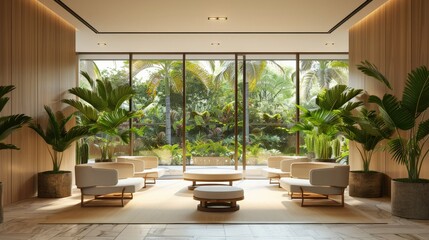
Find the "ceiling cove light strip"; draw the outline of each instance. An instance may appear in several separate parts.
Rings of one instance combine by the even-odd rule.
[[[208,34],[238,34],[236,35],[245,34],[268,35],[273,34],[271,35],[286,34],[329,34],[336,30],[339,27],[367,5],[374,0],[366,0],[359,6],[339,22],[329,30],[325,32],[265,32],[101,32],[99,31],[80,16],[64,3],[60,0],[53,0],[58,4],[95,33],[96,34],[201,34],[199,35]],[[227,17],[214,17],[215,18],[226,18],[224,19],[212,19],[216,21],[223,20],[227,20]],[[212,17],[208,17],[208,20],[211,20]]]

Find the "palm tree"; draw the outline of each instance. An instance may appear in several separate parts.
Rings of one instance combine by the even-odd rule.
[[[301,83],[304,88],[304,92],[303,97],[307,100],[309,100],[311,96],[311,91],[314,87],[318,86],[319,89],[326,89],[332,87],[333,80],[337,84],[341,84],[346,85],[348,77],[348,64],[346,61],[336,60],[303,60],[301,64],[300,68],[303,73],[302,76],[302,81]]]
[[[392,139],[388,142],[389,149],[393,158],[397,163],[405,166],[408,173],[408,181],[417,183],[420,179],[420,174],[423,162],[429,154],[427,146],[429,142],[429,120],[426,115],[429,110],[429,69],[425,66],[421,66],[411,71],[408,75],[402,94],[402,99],[399,99],[395,96],[386,92],[382,98],[372,95],[368,98],[370,103],[374,103],[378,106],[381,116],[389,126],[393,128],[396,133]],[[390,84],[386,77],[380,72],[376,66],[367,61],[363,61],[358,67],[363,73],[383,83],[390,89],[392,89]]]
[[[344,126],[340,126],[340,131],[344,134],[346,138],[357,143],[356,147],[361,157],[363,164],[363,171],[368,173],[373,154],[376,149],[377,145],[383,140],[388,138],[393,134],[393,129],[385,122],[383,118],[374,111],[370,111],[366,108],[362,108],[358,117],[356,117],[352,123]]]
[[[50,154],[53,166],[53,173],[59,173],[62,161],[63,153],[66,149],[70,147],[73,142],[83,137],[88,135],[90,132],[90,126],[73,126],[70,130],[66,131],[66,125],[71,119],[74,115],[70,115],[66,117],[64,115],[61,111],[58,111],[54,114],[52,110],[46,105],[44,108],[48,115],[48,124],[45,130],[43,128],[40,124],[31,123],[29,127],[42,137],[47,144],[51,146],[52,150],[48,148],[49,154]]]
[[[2,141],[8,136],[15,130],[21,128],[24,124],[28,123],[31,119],[30,117],[23,114],[16,114],[14,115],[4,116],[0,117],[0,141]],[[9,100],[9,98],[4,96],[16,88],[12,84],[7,86],[0,86],[0,113],[6,104]],[[0,142],[0,150],[9,149],[19,150],[19,148],[12,144],[8,144]]]
[[[165,95],[166,115],[165,113],[166,130],[165,134],[167,139],[166,140],[169,145],[172,143],[171,138],[171,131],[172,127],[171,120],[171,93],[170,86],[174,92],[182,92],[183,87],[182,74],[182,61],[155,60],[147,61],[140,60],[142,61],[133,61],[132,65],[133,73],[133,77],[134,77],[143,70],[147,70],[149,73],[148,81],[149,83],[148,90],[148,94],[153,95],[157,95],[157,90],[160,86],[164,87]]]
[[[114,138],[118,137],[122,142],[127,143],[129,142],[130,134],[131,129],[120,129],[121,124],[128,121],[132,118],[140,116],[140,112],[131,111],[121,108],[122,104],[130,99],[135,93],[131,86],[125,84],[115,87],[111,83],[108,78],[94,80],[85,72],[80,72],[88,82],[90,89],[80,87],[76,87],[69,90],[70,93],[80,98],[80,100],[70,99],[63,100],[63,102],[70,105],[78,110],[78,114],[81,124],[90,127],[91,135],[95,135],[98,133],[102,133],[106,135],[102,139],[106,143],[101,147],[102,157],[106,157],[111,144]]]

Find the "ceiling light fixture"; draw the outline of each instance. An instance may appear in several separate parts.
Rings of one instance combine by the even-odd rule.
[[[107,46],[107,43],[105,42],[98,42],[97,45],[100,46]]]
[[[211,45],[214,46],[219,46],[220,44],[220,42],[212,42]]]
[[[226,21],[227,19],[227,17],[208,17],[208,20],[217,21]]]
[[[327,42],[326,41],[325,46],[332,46],[336,44],[333,42]]]

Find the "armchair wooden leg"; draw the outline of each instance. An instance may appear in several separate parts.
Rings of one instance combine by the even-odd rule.
[[[122,190],[121,201],[121,205],[123,208],[124,204],[124,196],[125,186]]]
[[[84,207],[84,201],[83,203],[84,199],[84,195],[82,191],[81,192],[81,207]]]

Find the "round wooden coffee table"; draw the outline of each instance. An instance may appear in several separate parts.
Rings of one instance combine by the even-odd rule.
[[[197,186],[210,185],[214,185],[214,184],[196,184],[198,182],[228,182],[230,187],[234,181],[242,180],[243,176],[241,171],[224,169],[199,169],[197,170],[188,170],[183,173],[184,179],[188,181],[192,181],[192,185],[187,188],[193,191]],[[215,185],[220,185],[219,183],[215,184]]]

